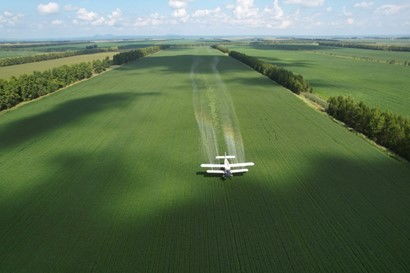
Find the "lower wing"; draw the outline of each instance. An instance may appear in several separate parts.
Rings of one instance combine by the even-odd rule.
[[[248,172],[248,169],[237,169],[229,171],[233,174],[238,173],[243,173]]]
[[[206,172],[210,174],[224,174],[225,172],[221,170],[207,170]]]

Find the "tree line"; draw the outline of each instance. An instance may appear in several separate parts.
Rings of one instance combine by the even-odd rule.
[[[158,46],[152,46],[124,52],[119,53],[113,56],[113,64],[115,65],[119,65],[127,63],[131,61],[134,61],[145,56],[155,53],[163,49],[166,49],[170,47],[167,45],[160,45]]]
[[[227,48],[221,45],[217,44],[218,45],[212,45],[211,47],[218,50],[222,52],[222,53],[229,54],[230,50]]]
[[[229,57],[230,56],[249,66],[255,70],[268,77],[274,81],[295,93],[299,94],[302,92],[312,92],[312,88],[308,82],[301,75],[297,74],[278,66],[262,61],[258,59],[236,51],[231,51],[224,47],[217,45],[211,46],[225,53],[229,53]]]
[[[66,65],[41,72],[36,71],[31,74],[25,74],[18,77],[13,77],[8,80],[4,80],[0,79],[0,111],[6,109],[10,108],[24,101],[28,101],[47,94],[57,91],[57,90],[75,82],[81,80],[91,77],[93,73],[101,73],[111,66],[111,61],[108,57],[102,60],[97,60],[90,62],[86,62],[70,65]]]
[[[301,50],[315,50],[320,49],[320,45],[315,44],[311,41],[308,43],[301,43],[297,41],[288,41],[284,40],[286,41],[279,41],[257,42],[252,42],[248,45],[255,48],[266,49],[288,50],[294,50],[292,51]]]
[[[328,101],[327,113],[337,119],[343,122],[350,127],[363,134],[377,143],[395,152],[410,161],[410,120],[399,115],[388,112],[383,112],[378,108],[373,108],[369,107],[362,102],[357,103],[350,97],[340,97],[331,97]]]
[[[121,45],[117,46],[118,50],[136,49],[152,46],[152,44],[140,44],[136,43],[138,44],[129,44]]]
[[[98,48],[95,47],[87,49],[74,51],[59,52],[43,54],[36,55],[30,56],[24,56],[4,58],[0,59],[0,67],[27,63],[38,62],[42,61],[62,58],[80,55],[92,54],[112,51],[112,49],[105,48]]]
[[[89,41],[58,41],[54,42],[31,42],[11,43],[13,44],[7,43],[0,43],[0,48],[3,49],[16,49],[29,48],[40,47],[55,46],[66,45],[84,43],[89,43]]]
[[[321,41],[317,43],[321,46],[329,46],[340,47],[353,48],[366,49],[375,50],[396,51],[404,51],[409,52],[410,50],[410,46],[402,45],[393,45],[373,44],[368,44],[352,42],[344,41]]]

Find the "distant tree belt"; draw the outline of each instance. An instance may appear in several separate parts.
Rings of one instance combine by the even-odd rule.
[[[363,134],[377,143],[395,152],[410,161],[410,120],[398,115],[387,112],[383,112],[377,108],[371,108],[367,106],[362,102],[357,103],[350,97],[340,97],[331,97],[328,101],[327,113],[337,119],[343,122],[350,127]]]
[[[273,42],[252,42],[249,44],[251,47],[258,48],[276,49],[281,50],[311,50],[320,49],[320,47],[316,44],[318,43],[314,43],[311,41],[308,43],[300,43],[300,41],[275,41]]]
[[[59,42],[54,42],[48,43],[50,42],[31,43],[8,44],[0,44],[0,49],[6,49],[29,48],[39,47],[54,46],[66,45],[82,43],[89,43],[89,41],[57,41]]]
[[[226,54],[229,54],[230,50],[227,48],[221,45],[212,45],[211,47],[220,51]]]
[[[111,65],[111,61],[108,57],[102,60],[98,60],[71,65],[66,65],[41,72],[36,71],[29,75],[25,74],[18,77],[13,77],[9,80],[4,80],[0,79],[0,111],[6,109],[10,108],[24,101],[28,101],[47,94],[57,91],[57,90],[75,82],[81,80],[91,77],[93,73],[100,73],[106,70]]]
[[[163,49],[169,48],[169,45],[162,45],[158,46],[152,46],[124,52],[119,53],[113,56],[113,64],[115,65],[119,65],[127,63],[131,61],[134,61],[145,56],[155,53]]]
[[[38,62],[42,61],[62,58],[80,55],[93,54],[97,53],[113,51],[115,49],[109,48],[92,48],[88,49],[75,51],[60,52],[43,54],[30,56],[13,57],[9,58],[4,58],[0,59],[0,67],[27,63]]]
[[[118,48],[120,50],[133,49],[138,48],[136,49],[141,48],[142,48],[150,46],[152,46],[152,44],[128,44],[124,45],[119,45]]]
[[[194,43],[188,44],[190,43],[182,44],[175,44],[171,46],[172,45],[163,45],[161,46],[166,46],[174,48],[188,48],[205,46],[209,46],[213,43],[209,42],[203,42],[201,43]],[[128,45],[124,45],[118,46],[118,48],[119,50],[136,49],[151,46],[153,46],[153,44],[126,44]]]
[[[324,46],[344,47],[349,48],[353,48],[366,49],[375,50],[396,51],[405,51],[409,52],[410,50],[410,46],[392,45],[388,45],[370,44],[366,44],[350,42],[325,42],[321,41],[323,42],[318,42],[319,45]]]
[[[230,56],[249,66],[255,70],[268,77],[274,81],[295,93],[299,94],[302,92],[312,92],[312,88],[308,82],[304,80],[302,76],[280,67],[260,60],[254,57],[248,56],[242,53],[234,51],[230,51],[224,47],[218,46],[213,46],[213,48],[220,50],[225,53],[229,53],[229,57]]]

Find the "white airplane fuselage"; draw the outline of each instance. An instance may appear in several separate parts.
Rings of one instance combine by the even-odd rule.
[[[230,170],[231,169],[229,161],[226,157],[224,160],[224,169],[226,170]]]

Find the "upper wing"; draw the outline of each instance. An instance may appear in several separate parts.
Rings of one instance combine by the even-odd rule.
[[[237,167],[245,167],[252,166],[256,165],[252,162],[245,162],[247,163],[242,163],[230,164],[230,167],[236,168]]]
[[[225,166],[222,164],[201,164],[200,166],[203,168],[221,168]]]
[[[235,159],[235,156],[230,156],[224,155],[226,156],[216,156],[216,159]]]

